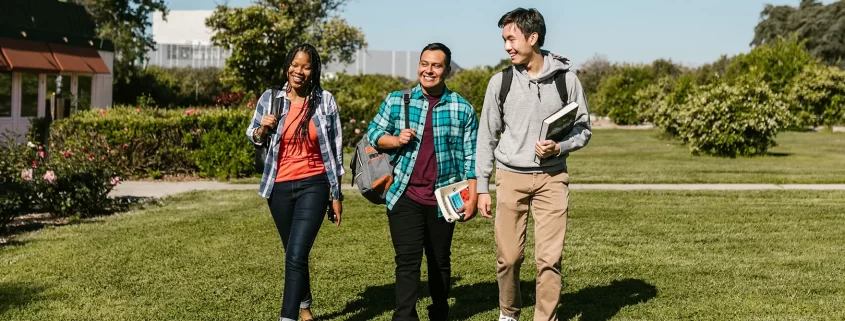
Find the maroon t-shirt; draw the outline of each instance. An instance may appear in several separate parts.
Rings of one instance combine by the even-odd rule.
[[[440,101],[441,96],[434,97],[428,95],[424,95],[429,103],[427,114],[419,150],[411,176],[405,193],[411,199],[423,205],[432,206],[436,206],[437,202],[434,193],[436,179],[438,174],[435,154],[432,112],[435,105]]]

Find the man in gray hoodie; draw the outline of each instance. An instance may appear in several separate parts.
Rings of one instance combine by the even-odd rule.
[[[561,292],[561,261],[567,222],[569,190],[569,179],[566,158],[572,152],[585,146],[592,135],[587,104],[583,90],[575,73],[569,70],[571,63],[568,58],[540,49],[544,42],[546,29],[543,17],[537,10],[518,8],[503,16],[499,21],[505,48],[514,66],[508,72],[512,74],[509,91],[500,98],[504,71],[493,76],[488,85],[478,130],[476,164],[478,208],[482,216],[492,218],[488,186],[495,159],[496,168],[497,206],[495,222],[495,236],[497,247],[497,275],[499,290],[500,321],[518,321],[521,307],[521,300],[519,275],[523,257],[529,208],[534,218],[535,226],[535,258],[538,271],[534,320],[558,320],[556,311]],[[543,119],[562,109],[568,102],[575,102],[579,105],[573,129],[560,141],[539,140]],[[542,160],[539,166],[535,161],[535,155]],[[565,88],[566,93],[560,93],[557,88]]]

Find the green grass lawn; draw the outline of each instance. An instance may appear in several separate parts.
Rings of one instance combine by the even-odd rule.
[[[595,130],[591,141],[587,147],[572,154],[568,161],[573,183],[659,184],[718,183],[822,184],[845,184],[845,133],[805,133],[787,132],[779,134],[777,138],[778,145],[765,156],[736,159],[705,156],[692,156],[687,147],[675,141],[660,138],[657,130]],[[252,178],[233,181],[237,183],[258,183],[261,179]],[[348,171],[351,154],[345,154],[344,165]],[[344,175],[343,184],[350,184],[352,175]]]
[[[756,192],[628,192],[574,191],[563,265],[565,272],[561,320],[845,320],[845,192],[762,191]],[[283,250],[264,201],[251,191],[190,193],[168,199],[162,206],[63,227],[45,229],[20,236],[10,245],[0,247],[0,320],[276,320],[280,304],[283,275]],[[383,210],[350,192],[341,229],[324,224],[310,258],[315,300],[314,311],[320,320],[389,320],[393,302],[393,254]],[[458,225],[453,248],[454,284],[451,301],[454,320],[492,320],[498,315],[492,221],[480,219]],[[529,244],[522,276],[526,308],[522,319],[531,320],[533,312],[533,245]],[[422,313],[430,299],[424,298],[418,307]]]
[[[740,183],[815,184],[845,183],[845,133],[802,133],[790,132],[780,133],[775,141],[780,145],[770,150],[767,156],[734,159],[705,156],[691,156],[687,147],[671,140],[661,139],[655,130],[595,130],[589,146],[570,155],[568,166],[574,183]]]

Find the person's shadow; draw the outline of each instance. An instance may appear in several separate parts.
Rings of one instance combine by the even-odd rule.
[[[46,290],[43,286],[38,286],[27,283],[9,282],[0,283],[0,317],[7,311],[14,308],[21,308],[37,301],[47,299],[42,293]]]
[[[655,286],[639,279],[614,280],[608,285],[588,287],[572,293],[566,293],[562,296],[558,314],[560,320],[571,320],[578,316],[584,321],[600,321],[609,320],[623,308],[645,302],[656,296],[658,291]],[[496,282],[485,282],[453,287],[450,294],[455,300],[450,310],[450,320],[465,320],[480,314],[491,314],[491,318],[497,317],[492,312],[498,308],[498,286]],[[348,303],[342,311],[319,317],[326,320],[330,320],[347,315],[349,321],[362,321],[371,320],[394,309],[394,284],[368,287],[358,295],[358,299]],[[535,282],[522,281],[520,285],[523,297],[523,307],[532,307],[535,303]],[[420,299],[428,296],[427,282],[422,281],[420,288]],[[460,279],[452,279],[455,284]]]

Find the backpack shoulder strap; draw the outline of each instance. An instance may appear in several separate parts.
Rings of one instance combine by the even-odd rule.
[[[503,107],[510,89],[513,78],[513,66],[507,66],[502,71],[502,77],[501,86],[499,94],[499,102],[498,106],[499,106],[500,115],[504,115],[504,111]]]
[[[569,70],[558,71],[554,80],[556,86],[562,102],[564,106],[569,103],[568,90],[566,84],[566,75]]]
[[[276,117],[279,118],[281,114],[281,110],[283,96],[279,97],[278,93],[282,90],[274,88],[272,91],[271,104],[271,110]]]
[[[404,105],[404,116],[405,122],[404,120],[405,126],[404,125],[405,130],[410,128],[409,123],[409,117],[410,113],[409,110],[410,100],[412,92],[412,89],[404,89],[401,91],[402,93]]]

